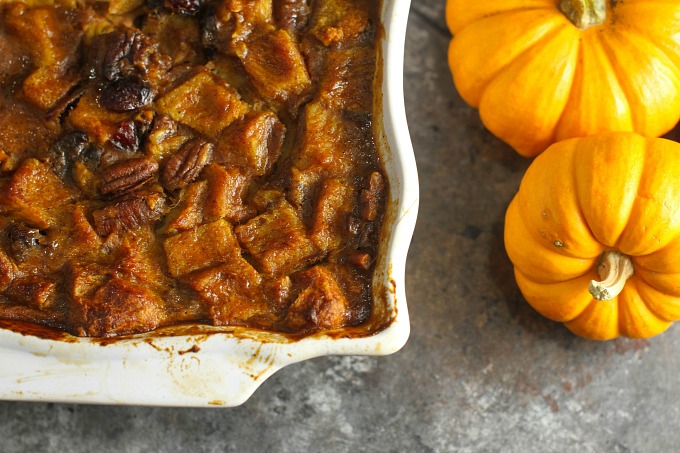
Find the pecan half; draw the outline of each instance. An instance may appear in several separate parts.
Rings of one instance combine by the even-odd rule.
[[[170,190],[180,189],[192,182],[197,178],[204,166],[208,164],[212,157],[214,145],[200,138],[194,138],[186,143],[175,153],[168,158],[161,175],[165,187]]]
[[[106,79],[111,81],[116,80],[120,77],[126,59],[129,58],[134,42],[138,34],[132,31],[115,31],[110,33],[97,36],[93,41],[92,45],[93,51],[91,52],[94,57],[94,70]]]
[[[100,188],[100,194],[115,197],[127,194],[137,189],[155,176],[158,171],[158,163],[147,158],[137,158],[116,163],[104,169],[103,182]]]
[[[128,198],[124,199],[100,209],[92,212],[95,230],[98,234],[105,237],[115,232],[129,229],[154,222],[160,219],[166,213],[166,205],[165,198],[159,193],[152,192],[143,194],[137,193]]]

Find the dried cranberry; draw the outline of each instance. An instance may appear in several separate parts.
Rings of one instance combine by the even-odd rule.
[[[279,27],[291,30],[300,30],[304,28],[306,24],[311,10],[307,0],[280,0],[274,4],[274,16]]]
[[[127,77],[111,82],[102,89],[100,96],[100,101],[102,105],[109,110],[116,112],[125,112],[138,109],[150,103],[153,98],[153,91],[148,87],[139,79],[135,77]]]
[[[118,129],[111,135],[110,142],[117,148],[126,151],[134,151],[138,149],[139,145],[139,138],[137,132],[137,128],[134,120],[130,119],[122,122],[118,125]]]
[[[197,13],[200,9],[204,0],[165,0],[164,4],[168,8],[177,13],[189,15],[193,15]]]
[[[154,112],[149,110],[144,110],[134,117],[134,119],[127,119],[118,124],[117,128],[112,134],[109,140],[116,148],[124,151],[133,152],[139,149],[142,145],[151,128],[154,117]]]

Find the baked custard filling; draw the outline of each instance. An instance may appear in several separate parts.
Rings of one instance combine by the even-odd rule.
[[[373,89],[380,25],[378,0],[30,0],[0,3],[0,315],[0,319],[36,323],[81,336],[104,337],[145,332],[176,323],[244,326],[291,333],[305,333],[361,324],[371,312],[371,284],[388,188],[374,139]]]

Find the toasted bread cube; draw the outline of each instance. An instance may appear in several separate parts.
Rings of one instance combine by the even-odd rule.
[[[73,231],[71,239],[73,239],[74,247],[83,252],[101,247],[103,242],[101,237],[97,233],[88,219],[88,207],[82,203],[75,203],[70,208],[71,220],[73,223]]]
[[[108,8],[108,14],[119,15],[128,13],[143,6],[144,4],[144,0],[110,0]]]
[[[65,60],[74,55],[79,44],[82,32],[77,29],[73,20],[73,16],[69,15],[66,9],[58,9],[45,6],[30,8],[23,4],[18,3],[9,8],[4,18],[7,28],[19,37],[22,42],[29,50],[35,66],[45,66],[57,64],[62,64]]]
[[[311,232],[311,237],[315,245],[321,250],[328,252],[340,247],[343,239],[346,235],[347,225],[346,219],[352,208],[353,191],[351,187],[344,181],[337,179],[330,179],[323,182],[320,188],[316,205]]]
[[[329,108],[342,111],[344,110],[367,115],[372,111],[373,95],[373,85],[375,68],[373,47],[366,46],[362,47],[352,47],[344,49],[332,49],[328,54],[320,84],[319,98]]]
[[[9,287],[16,275],[18,271],[17,267],[14,263],[4,251],[0,248],[0,291],[4,291]]]
[[[96,140],[102,144],[108,142],[111,136],[119,130],[120,124],[124,120],[129,119],[131,115],[127,113],[117,113],[100,106],[96,93],[93,89],[85,93],[79,100],[73,110],[68,114],[67,121],[74,129],[85,132]]]
[[[228,0],[227,3],[230,10],[242,18],[239,22],[242,27],[253,27],[257,29],[266,29],[273,26],[273,0]]]
[[[309,206],[312,202],[311,196],[315,193],[315,188],[322,178],[321,174],[312,170],[300,170],[295,167],[291,167],[290,172],[290,189],[288,193],[288,197],[290,201],[295,207],[303,209],[305,206]]]
[[[172,232],[191,229],[201,224],[203,220],[203,206],[205,202],[208,184],[208,181],[200,181],[190,184],[181,191],[179,203],[170,211],[166,217],[167,221],[166,230]]]
[[[223,264],[191,274],[187,279],[189,286],[196,291],[209,306],[209,311],[215,325],[226,325],[245,321],[256,315],[267,313],[267,307],[262,298],[260,286],[262,279],[260,275],[246,260],[240,257],[236,257],[227,264]]]
[[[219,163],[237,166],[255,175],[261,176],[265,174],[272,168],[273,164],[279,157],[285,134],[285,127],[273,112],[254,112],[224,130],[217,142],[215,161]]]
[[[26,156],[36,151],[48,150],[49,144],[55,140],[54,132],[47,128],[41,115],[37,115],[34,109],[29,105],[21,103],[0,103],[0,152],[0,159],[3,171],[9,172],[14,170],[24,161]],[[29,134],[23,133],[26,129],[31,132]]]
[[[13,301],[37,310],[48,310],[53,307],[57,301],[57,284],[35,275],[29,275],[24,277],[15,279],[9,289],[5,294]]]
[[[243,204],[243,198],[250,182],[251,178],[243,174],[237,168],[226,169],[220,165],[212,164],[206,167],[203,172],[208,184],[203,210],[204,222],[221,218],[226,218],[235,222],[239,222],[252,215],[252,210]]]
[[[275,28],[273,18],[273,0],[224,0],[210,4],[211,11],[204,26],[203,44],[214,48],[219,52],[233,57],[235,47],[252,34],[258,35]]]
[[[276,99],[280,101],[286,101],[302,95],[311,88],[311,80],[307,71],[304,59],[291,35],[285,30],[281,29],[264,35],[252,40],[247,41],[245,47],[238,55],[245,69],[253,83],[264,97]]]
[[[54,208],[67,204],[76,199],[77,195],[74,191],[66,186],[53,172],[49,166],[35,159],[27,159],[15,172],[7,185],[0,192],[0,210],[4,205],[17,216],[21,218],[34,227],[45,229],[49,227],[55,220],[50,212]]]
[[[309,29],[311,34],[317,37],[324,45],[329,46],[336,44],[348,44],[353,43],[360,39],[371,26],[371,20],[362,0],[317,0]]]
[[[349,304],[340,284],[331,271],[322,265],[318,265],[299,273],[296,278],[302,280],[305,286],[296,299],[289,308],[286,317],[286,321],[292,328],[301,328],[308,325],[329,329],[341,327],[346,324],[349,319]]]
[[[124,236],[116,257],[114,263],[117,275],[151,289],[162,292],[172,285],[172,279],[167,276],[162,262],[157,259],[157,255],[162,252],[152,229],[147,228],[136,233]]]
[[[71,299],[74,301],[77,307],[81,306],[93,298],[95,292],[105,283],[110,279],[109,272],[103,266],[94,264],[81,264],[76,260],[78,264],[72,265],[67,269],[67,290]]]
[[[201,63],[201,50],[200,41],[201,29],[197,21],[188,15],[180,14],[151,14],[146,17],[142,27],[142,31],[149,36],[153,36],[159,43],[159,51],[163,54],[171,57],[173,65],[188,64],[196,65]],[[142,4],[146,0],[141,0]],[[123,0],[128,2],[132,0]]]
[[[91,270],[84,268],[78,268],[74,274],[73,296],[70,300],[70,313],[71,323],[75,326],[84,326],[75,328],[77,335],[100,337],[135,333],[148,331],[157,328],[164,320],[163,302],[157,294],[147,288],[116,277],[99,286],[103,278],[99,276],[90,274]],[[84,298],[81,294],[88,294]]]
[[[24,80],[22,87],[24,96],[32,103],[39,108],[46,111],[55,105],[60,99],[66,95],[73,86],[78,82],[79,78],[77,74],[72,72],[64,72],[59,66],[42,66],[37,69]]]
[[[241,100],[236,90],[222,80],[205,71],[201,71],[157,101],[157,106],[160,112],[166,114],[176,121],[184,124],[208,136],[215,137],[225,128],[238,119],[244,116],[250,109],[249,105]]]
[[[285,275],[301,268],[319,258],[319,253],[307,233],[301,218],[295,210],[285,199],[281,199],[264,213],[252,219],[245,224],[236,227],[236,234],[243,247],[250,253],[261,272],[272,275]]]
[[[360,147],[359,142],[362,138],[361,131],[350,122],[343,118],[340,112],[326,108],[321,102],[312,102],[306,106],[304,117],[304,129],[300,146],[295,156],[294,165],[301,170],[310,170],[314,173],[331,177],[341,177],[347,175],[353,165],[359,157],[356,152]]]
[[[170,274],[176,277],[201,269],[227,262],[240,256],[240,249],[230,223],[223,219],[215,221],[168,237],[163,244],[166,254],[168,267]]]

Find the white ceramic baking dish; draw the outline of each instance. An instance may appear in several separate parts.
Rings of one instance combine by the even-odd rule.
[[[382,122],[379,126],[378,140],[390,185],[388,213],[375,275],[373,313],[366,325],[297,339],[278,334],[237,328],[226,331],[207,327],[168,329],[124,339],[108,340],[81,339],[65,336],[58,339],[0,329],[0,357],[4,364],[0,369],[0,398],[14,400],[176,406],[234,406],[243,403],[265,379],[284,366],[317,356],[342,354],[383,355],[395,352],[403,346],[410,333],[404,281],[407,251],[414,229],[419,199],[416,166],[405,117],[403,97],[403,51],[410,0],[385,0],[383,6],[382,74],[377,74],[376,91],[382,93]]]

